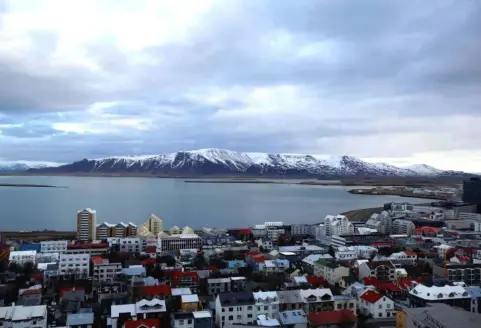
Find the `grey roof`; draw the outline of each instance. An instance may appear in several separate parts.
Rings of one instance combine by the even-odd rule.
[[[446,328],[456,328],[460,327],[467,328],[477,328],[481,327],[481,315],[472,313],[459,308],[455,308],[443,303],[430,303],[428,307],[420,308],[406,308],[405,310],[407,314],[418,321],[422,322],[425,327],[432,328],[436,328],[431,322],[427,320],[428,316],[441,323]]]
[[[252,292],[230,292],[226,293],[220,293],[218,296],[222,306],[224,307],[240,305],[254,305],[255,303],[254,296]]]
[[[481,298],[481,288],[479,287],[467,287],[465,288],[472,297],[477,298]]]
[[[137,276],[144,275],[146,274],[146,270],[145,267],[138,266],[134,266],[134,267],[123,268],[121,273],[127,276]]]
[[[293,311],[288,311],[280,312],[279,315],[279,321],[284,325],[305,324],[307,323],[307,318],[305,312],[302,310],[291,310]]]
[[[68,314],[66,324],[67,322],[67,326],[86,325],[92,325],[94,321],[94,314],[95,313],[92,312],[88,313],[82,313]]]
[[[291,304],[302,303],[302,299],[299,290],[289,290],[285,291],[279,291],[277,292],[280,304]]]

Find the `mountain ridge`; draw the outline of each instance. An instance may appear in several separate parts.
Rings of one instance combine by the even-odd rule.
[[[196,150],[154,155],[132,156],[116,156],[93,159],[84,159],[68,164],[55,167],[33,168],[26,171],[32,173],[59,173],[63,174],[80,173],[133,173],[175,175],[195,175],[204,176],[227,175],[276,177],[324,177],[328,178],[345,177],[408,177],[412,176],[435,177],[463,177],[472,176],[472,174],[458,171],[446,171],[433,168],[428,171],[428,165],[421,164],[412,168],[404,168],[385,163],[372,163],[350,156],[327,157],[320,155],[281,153],[242,152],[214,148]]]

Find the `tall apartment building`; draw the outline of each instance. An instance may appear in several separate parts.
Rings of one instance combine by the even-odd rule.
[[[103,222],[96,227],[96,236],[98,240],[105,240],[111,237],[115,237],[119,238],[137,236],[137,227],[134,223],[130,222],[127,224],[121,222],[117,224],[111,224],[107,222]]]
[[[81,241],[91,241],[96,239],[96,211],[88,208],[78,211],[77,216],[77,239]]]
[[[155,215],[153,214],[152,213],[148,220],[141,225],[138,230],[138,234],[145,236],[152,235],[156,236],[163,231],[164,228],[163,221]]]
[[[328,236],[338,236],[352,234],[355,232],[354,226],[345,215],[335,215],[337,216],[329,215],[325,216],[324,224],[327,237]]]

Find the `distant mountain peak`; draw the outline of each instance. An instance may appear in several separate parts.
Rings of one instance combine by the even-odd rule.
[[[94,159],[86,159],[62,166],[34,169],[30,171],[57,173],[87,173],[91,172],[108,173],[140,173],[144,174],[181,175],[226,175],[233,176],[237,175],[273,177],[324,177],[328,178],[351,177],[397,177],[420,176],[461,176],[466,173],[451,171],[444,171],[424,165],[405,168],[383,163],[371,163],[352,156],[328,156],[309,154],[246,152],[241,152],[224,149],[210,148],[154,155],[132,156],[116,156]]]

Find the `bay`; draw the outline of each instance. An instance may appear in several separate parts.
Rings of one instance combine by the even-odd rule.
[[[181,227],[188,225],[193,228],[207,227],[246,227],[270,221],[282,221],[286,223],[317,223],[328,214],[336,214],[355,209],[381,206],[385,203],[396,201],[418,203],[427,202],[427,199],[416,199],[393,196],[376,196],[356,195],[346,192],[353,187],[335,186],[311,186],[291,184],[201,183],[185,183],[183,179],[136,178],[122,177],[10,176],[1,176],[0,183],[41,184],[63,186],[68,188],[0,187],[0,231],[15,230],[41,230],[45,229],[66,230],[74,230],[76,225],[76,212],[87,207],[97,210],[97,224],[104,221],[112,223],[124,222],[143,223],[153,213],[162,218],[166,229],[174,225]]]

